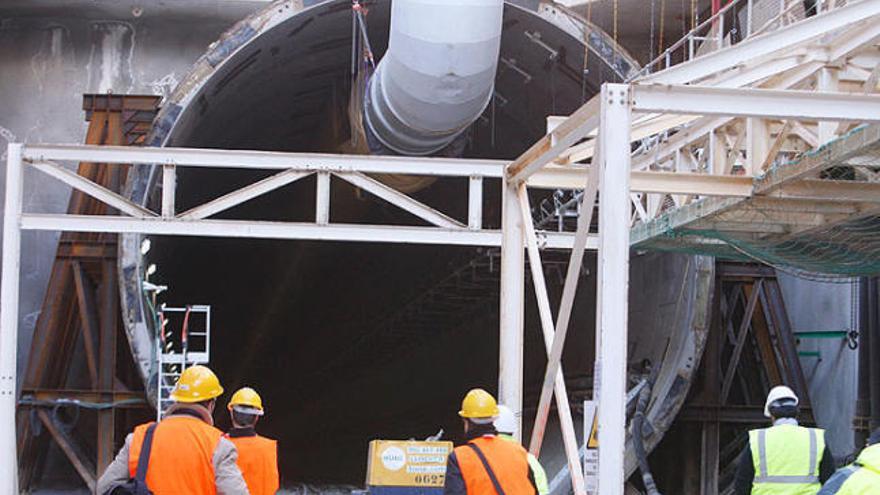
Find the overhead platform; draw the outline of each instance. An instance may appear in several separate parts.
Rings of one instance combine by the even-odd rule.
[[[635,77],[625,91],[633,114],[630,130],[631,154],[632,245],[638,248],[705,254],[739,260],[759,261],[798,272],[812,272],[835,276],[871,275],[880,272],[880,174],[880,98],[876,94],[880,70],[878,2],[867,0],[848,4],[656,72]],[[556,144],[540,156],[526,153],[512,167],[511,178],[533,180],[532,171],[587,170],[578,163],[594,159],[600,102],[594,99],[565,121],[551,117],[547,142]],[[586,140],[575,137],[582,128],[588,129]]]
[[[756,260],[772,265],[789,267],[810,272],[849,276],[855,276],[880,272],[880,186],[877,173],[880,168],[880,125],[869,125],[858,129],[792,161],[780,164],[755,181],[748,197],[708,197],[668,210],[656,218],[639,222],[632,228],[632,244],[639,249],[657,249],[707,254],[730,259]]]

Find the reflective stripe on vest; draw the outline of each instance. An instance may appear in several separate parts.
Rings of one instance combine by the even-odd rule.
[[[836,495],[875,495],[880,494],[880,444],[873,444],[862,451],[853,467],[854,471],[846,480]]]
[[[750,444],[755,470],[752,494],[789,494],[816,493],[819,488],[819,465],[824,447],[824,435],[822,430],[801,427],[794,425],[781,425],[766,429],[754,430],[750,432]]]
[[[258,435],[252,436],[236,437],[226,436],[235,445],[238,452],[237,463],[251,495],[271,495],[276,493],[279,488],[279,477],[277,465],[277,448],[276,441]]]
[[[536,491],[529,477],[529,466],[525,449],[517,443],[504,440],[494,436],[478,437],[471,441],[481,449],[506,495],[535,495]],[[472,448],[465,445],[455,448],[455,454],[466,489],[468,494],[495,494],[496,490],[481,461]]]
[[[210,495],[216,493],[213,462],[213,454],[222,437],[222,432],[210,425],[194,417],[172,415],[162,420],[155,431],[146,479],[147,485],[155,495],[177,495],[181,494]],[[144,424],[135,428],[129,450],[129,474],[134,475],[145,434],[149,424]]]

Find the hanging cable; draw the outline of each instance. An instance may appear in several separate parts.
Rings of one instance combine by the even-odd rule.
[[[619,0],[613,0],[613,36],[615,44],[619,43],[618,42],[618,18],[619,4]]]
[[[656,0],[651,0],[651,13],[649,40],[649,55],[648,60],[653,61],[655,57],[654,52],[655,44],[654,46],[655,30],[655,22]]]
[[[587,100],[586,96],[587,82],[587,77],[589,73],[588,65],[590,49],[590,36],[592,32],[592,2],[587,3],[587,22],[584,28],[584,54],[582,72],[582,95],[581,104],[584,104]]]
[[[685,11],[686,13],[686,4],[685,0],[680,0],[681,13],[680,17],[681,21],[681,33],[680,38],[684,38],[688,33],[686,16]]]
[[[188,339],[188,327],[191,310],[192,309],[190,305],[187,305],[182,326],[181,335],[182,350],[183,362],[183,369],[186,369],[187,365]]]
[[[660,9],[659,31],[658,56],[664,52],[664,38],[665,20],[666,0],[661,0]]]

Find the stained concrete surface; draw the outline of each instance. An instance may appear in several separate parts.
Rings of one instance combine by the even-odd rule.
[[[150,94],[166,95],[175,87],[179,79],[205,50],[236,18],[204,17],[195,23],[190,17],[129,17],[122,20],[104,20],[70,17],[88,12],[55,8],[45,13],[59,17],[32,17],[33,12],[19,10],[15,1],[0,7],[0,148],[0,159],[5,170],[6,142],[53,143],[82,143],[87,127],[81,105],[83,93]],[[58,237],[58,233],[24,232],[23,239],[21,310],[19,356],[25,359],[34,325],[38,317]],[[25,208],[33,212],[56,212],[66,210],[70,189],[50,178],[29,173],[26,178]],[[19,372],[23,369],[24,359],[19,359]],[[0,181],[5,191],[5,173]]]
[[[22,2],[4,2],[0,7],[0,162],[5,170],[6,142],[53,143],[82,143],[87,127],[81,107],[83,93],[111,91],[118,94],[167,94],[205,49],[239,17],[205,16],[198,19],[170,16],[160,19],[147,15],[137,18],[129,16],[121,20],[91,19],[86,10],[57,8],[43,12],[50,17],[33,17],[34,13],[16,10]],[[18,351],[18,371],[23,371],[55,253],[58,234],[51,232],[24,232],[22,238],[21,299]],[[58,212],[66,210],[70,189],[49,177],[26,173],[25,206],[31,212]],[[77,476],[63,460],[46,466],[47,482],[51,483],[53,478],[70,480]],[[5,172],[0,177],[0,190],[5,190]],[[54,459],[64,459],[54,445]]]

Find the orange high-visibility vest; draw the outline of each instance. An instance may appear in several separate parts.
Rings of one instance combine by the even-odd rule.
[[[520,445],[494,436],[484,436],[471,440],[483,453],[503,490],[506,495],[535,495],[536,491],[534,486],[529,478],[529,467],[526,450]],[[471,447],[466,445],[458,447],[454,450],[465,485],[468,494],[480,495],[485,494],[493,494],[497,492],[481,460]]]
[[[156,495],[214,495],[216,491],[213,463],[213,455],[224,433],[194,416],[173,415],[163,419],[155,429],[146,480],[148,488]],[[135,428],[130,446],[128,463],[130,476],[134,477],[146,431],[151,423],[146,423]]]
[[[238,452],[238,458],[237,463],[247,485],[250,495],[274,495],[279,488],[279,476],[277,464],[277,441],[257,435],[233,437],[226,434],[227,438],[235,445]]]

